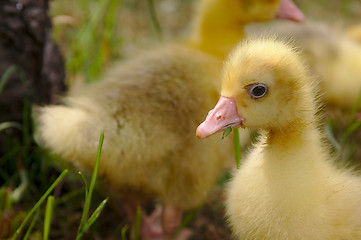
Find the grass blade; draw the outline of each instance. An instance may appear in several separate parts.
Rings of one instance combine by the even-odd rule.
[[[142,212],[140,206],[138,206],[137,209],[135,221],[134,232],[134,239],[132,240],[137,240],[139,239],[141,223],[141,218]]]
[[[2,75],[0,79],[0,95],[2,91],[10,76],[14,71],[15,73],[16,68],[15,65],[12,65],[8,67]]]
[[[88,198],[89,190],[88,184],[86,180],[86,179],[83,174],[79,171],[78,173],[81,177],[85,187],[84,186],[85,192],[85,199],[86,199]]]
[[[235,160],[237,168],[238,169],[240,168],[241,160],[241,154],[240,143],[239,134],[239,130],[238,128],[234,128],[233,130],[234,142],[234,146]]]
[[[199,213],[200,209],[201,208],[197,208],[192,210],[187,213],[182,221],[180,228],[183,229],[188,226],[191,222],[196,216]]]
[[[223,131],[222,138],[223,139],[227,136],[232,132],[232,127],[228,127],[227,129]]]
[[[327,121],[326,119],[325,131],[329,140],[334,147],[335,147],[336,151],[336,152],[340,153],[341,151],[341,145],[336,138],[334,134],[332,129],[333,127],[332,121],[328,119]]]
[[[116,32],[116,30],[118,11],[120,4],[122,4],[121,1],[117,0],[110,0],[109,3],[108,10],[106,14],[106,17],[104,25],[104,30],[101,42],[101,47],[100,54],[103,55],[104,62],[102,64],[104,68],[104,65],[108,64],[112,57],[112,53],[116,47],[119,42],[115,36]]]
[[[361,119],[358,119],[358,120],[349,125],[347,129],[346,130],[346,137],[349,137],[361,124]]]
[[[357,99],[355,103],[351,112],[350,119],[350,123],[354,121],[355,118],[361,103],[361,89],[360,89]]]
[[[176,232],[173,237],[173,239],[177,239],[179,234],[180,234],[182,230],[188,226],[195,218],[199,212],[200,208],[197,208],[192,210],[188,212],[187,212],[182,221]]]
[[[361,88],[360,90],[357,99],[355,103],[351,112],[350,118],[349,125],[346,131],[345,138],[347,138],[359,127],[361,123],[360,122],[361,120],[356,120],[355,122],[356,116],[356,115],[361,104]]]
[[[94,189],[98,171],[99,167],[101,152],[102,147],[104,138],[104,132],[103,132],[100,137],[98,148],[98,150],[95,164],[93,172],[92,177],[88,191],[88,193],[85,200],[82,218],[80,224],[78,231],[78,235],[76,239],[81,239],[81,236],[79,236],[79,233],[83,232],[83,229],[87,221],[90,207],[93,190]]]
[[[126,225],[121,229],[121,240],[127,240],[126,235],[127,230],[128,232],[129,227],[130,226]]]
[[[38,218],[40,212],[40,208],[39,210],[38,208],[35,214],[31,223],[30,224],[28,229],[27,230],[26,234],[24,236],[23,240],[27,240],[29,237],[32,230],[34,226],[36,221]]]
[[[85,232],[87,231],[99,216],[101,212],[102,212],[104,208],[106,203],[107,203],[108,199],[106,197],[101,203],[89,218],[88,220],[82,229],[83,230],[79,233],[80,237],[81,238],[84,233]]]
[[[49,196],[47,200],[46,211],[45,210],[44,228],[44,234],[43,238],[44,240],[48,240],[49,238],[49,236],[51,221],[53,213],[54,205],[54,198],[53,196]]]
[[[348,143],[350,135],[361,125],[361,120],[359,119],[358,119],[355,121],[357,113],[361,103],[361,88],[360,90],[357,99],[355,103],[351,112],[349,123],[347,127],[346,131],[343,137],[341,147],[339,154],[340,159],[344,154],[344,153],[346,146]]]
[[[149,11],[151,19],[152,24],[154,28],[158,38],[161,39],[162,37],[162,32],[157,16],[153,0],[147,0]]]
[[[59,183],[66,175],[69,172],[67,171],[69,170],[65,169],[54,182],[43,195],[40,199],[34,206],[30,211],[25,218],[22,223],[16,231],[11,239],[13,240],[17,239],[18,235],[19,235],[26,224],[27,222],[44,201],[47,197]]]
[[[20,130],[23,130],[22,125],[16,122],[4,122],[0,124],[0,131],[2,131],[8,128],[16,128]]]
[[[29,185],[29,181],[27,171],[26,173],[25,169],[21,169],[17,171],[19,171],[20,179],[20,185],[12,191],[10,195],[12,203],[13,202],[18,202],[22,199],[21,198],[25,192]]]

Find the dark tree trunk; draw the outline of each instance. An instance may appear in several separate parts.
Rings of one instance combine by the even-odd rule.
[[[64,77],[64,65],[58,48],[52,39],[52,24],[47,12],[48,8],[48,0],[0,0],[0,78],[11,69],[15,69],[5,83],[3,90],[0,93],[0,124],[4,122],[16,122],[23,124],[24,119],[23,112],[32,104],[46,104],[54,102],[55,96],[65,90]],[[17,130],[9,128],[5,131],[0,131],[0,144],[4,145],[7,137],[10,135],[16,135]],[[0,149],[5,146],[0,146]]]

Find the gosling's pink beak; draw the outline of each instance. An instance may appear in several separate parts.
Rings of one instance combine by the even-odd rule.
[[[276,18],[286,19],[298,22],[304,21],[305,17],[301,10],[294,4],[292,0],[280,0],[280,5],[278,10],[276,14]]]
[[[199,125],[196,132],[196,136],[201,139],[207,137],[216,133],[224,130],[228,127],[240,127],[245,119],[238,115],[236,104],[233,98],[228,98],[221,96],[219,100],[214,109],[210,110],[208,114],[205,121]]]

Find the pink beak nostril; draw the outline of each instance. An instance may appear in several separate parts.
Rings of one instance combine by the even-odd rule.
[[[222,118],[219,114],[216,118],[216,120],[220,120]]]

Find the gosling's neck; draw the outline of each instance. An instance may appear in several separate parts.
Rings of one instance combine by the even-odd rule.
[[[293,160],[302,164],[311,164],[317,157],[314,160],[313,156],[324,156],[324,151],[320,133],[317,127],[316,118],[314,117],[307,120],[300,120],[298,119],[291,123],[287,126],[282,128],[275,128],[264,132],[264,140],[266,151],[268,151],[270,161],[283,161],[292,162]],[[270,164],[275,164],[274,162],[270,162]],[[300,155],[303,159],[299,159]]]
[[[295,120],[287,125],[287,126],[280,128],[273,128],[265,131],[267,140],[267,144],[271,146],[287,146],[292,142],[296,141],[300,141],[308,137],[310,133],[317,132],[317,130],[314,126],[311,121],[304,122],[304,121]]]
[[[319,207],[318,203],[323,201],[324,195],[325,183],[327,179],[333,172],[332,167],[327,160],[328,154],[324,147],[320,137],[320,133],[315,124],[307,124],[296,127],[296,125],[288,129],[274,130],[264,133],[263,138],[263,143],[258,150],[256,148],[257,157],[249,160],[256,160],[253,169],[261,174],[260,180],[263,185],[267,187],[267,191],[269,195],[283,213],[288,212],[293,215],[296,210],[301,215],[307,214],[311,211]]]
[[[221,58],[225,58],[232,49],[241,39],[245,37],[244,28],[244,24],[241,23],[237,14],[230,11],[224,0],[203,0],[200,4],[199,12],[194,22],[193,29],[190,37],[188,40],[192,46],[203,51]]]

